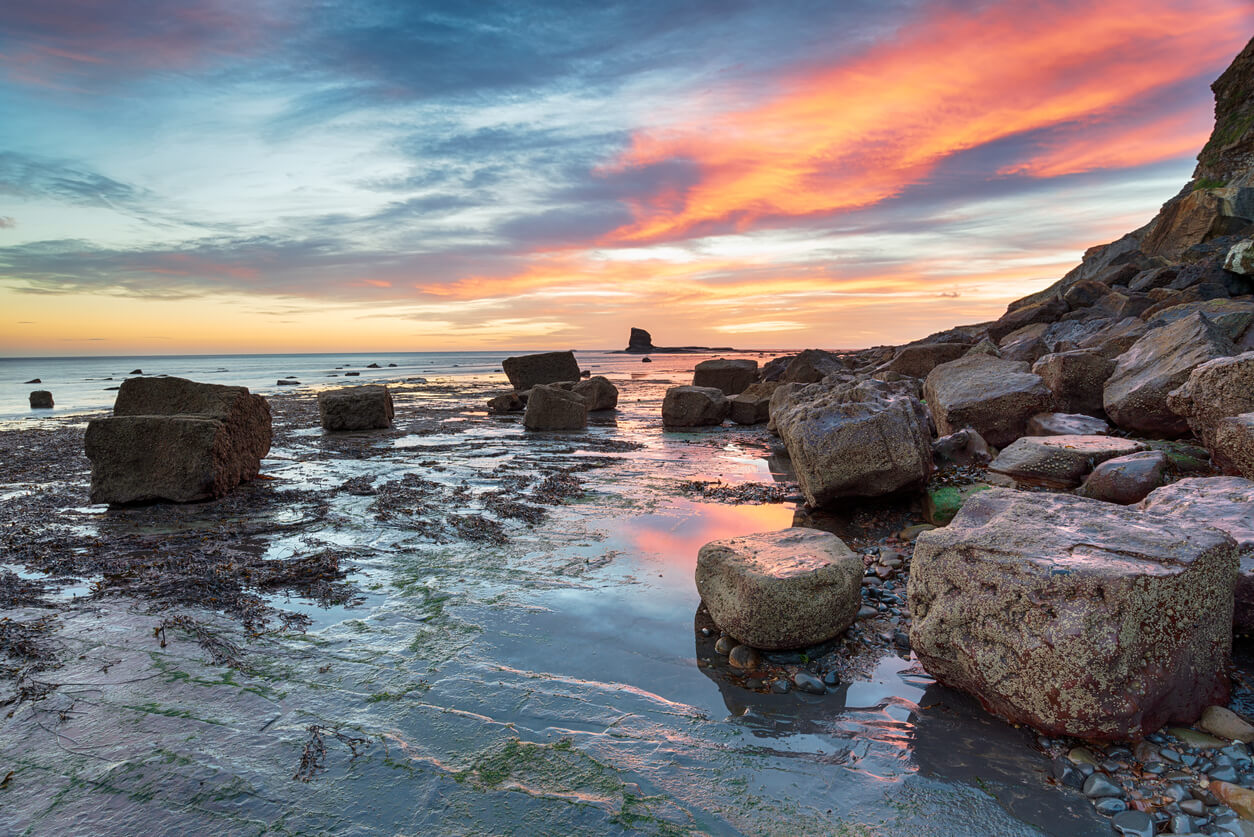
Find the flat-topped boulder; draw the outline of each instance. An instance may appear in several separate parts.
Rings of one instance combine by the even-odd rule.
[[[906,345],[899,349],[891,360],[879,367],[882,370],[896,372],[900,374],[918,378],[925,378],[936,365],[958,359],[967,353],[971,348],[969,344],[940,342],[934,343]]]
[[[806,390],[806,399],[796,399],[772,414],[772,420],[789,453],[801,490],[811,506],[819,507],[846,496],[880,496],[923,486],[932,470],[931,435],[925,411],[906,386],[866,380],[858,385],[813,385]]]
[[[667,427],[690,427],[718,425],[728,417],[730,406],[727,398],[721,389],[711,387],[677,386],[668,389],[665,395],[662,408],[663,423]]]
[[[390,391],[386,385],[363,385],[320,392],[317,396],[321,425],[327,431],[357,431],[390,428],[394,417],[394,407]]]
[[[811,529],[797,528],[714,541],[702,547],[697,558],[696,587],[714,622],[736,640],[753,647],[772,651],[810,647],[838,636],[851,625],[861,605],[862,559],[834,535]]]
[[[1063,489],[1079,486],[1082,480],[1097,464],[1113,458],[1146,450],[1144,443],[1115,437],[1090,435],[1058,435],[1038,437],[1022,437],[1002,450],[988,467],[990,472],[1001,474],[1023,483]]]
[[[910,643],[926,670],[940,682],[976,696],[988,711],[1049,734],[1106,740],[1137,740],[1166,724],[1191,724],[1207,706],[1227,702],[1233,592],[1238,566],[1235,543],[1220,530],[1147,515],[1135,509],[1073,496],[993,489],[972,495],[948,527],[925,532],[916,541],[908,592],[912,616]]]
[[[816,349],[806,349],[789,359],[778,380],[787,383],[817,383],[829,375],[846,371],[846,365],[840,357],[830,352]]]
[[[581,372],[573,352],[569,351],[558,351],[525,355],[506,358],[502,363],[505,374],[516,391],[527,391],[538,385],[581,380]]]
[[[619,391],[615,385],[603,376],[592,376],[577,383],[570,390],[583,397],[587,403],[589,411],[602,411],[615,409],[618,403]]]
[[[1096,466],[1076,493],[1089,498],[1126,505],[1131,505],[1140,502],[1152,491],[1162,485],[1168,465],[1167,454],[1155,449],[1112,458]]]
[[[1254,411],[1254,351],[1233,356],[1217,358],[1196,366],[1181,386],[1168,394],[1167,405],[1186,420],[1191,431],[1208,447],[1213,446],[1215,429],[1222,419]]]
[[[1180,525],[1201,528],[1212,527],[1228,534],[1236,542],[1240,555],[1240,573],[1235,590],[1234,626],[1243,631],[1254,631],[1254,481],[1236,477],[1203,477],[1186,479],[1155,489],[1137,507],[1152,519],[1172,519]]]
[[[52,393],[46,390],[36,390],[29,393],[29,404],[32,409],[52,409],[54,406],[54,401]]]
[[[270,408],[266,400],[243,387],[200,383],[176,377],[130,378],[120,386],[112,417],[92,420],[88,426],[86,452],[92,463],[92,502],[123,504],[164,500],[182,502],[219,497],[242,482],[253,479],[260,470],[260,461],[269,451],[272,435]]]
[[[1223,418],[1212,432],[1211,450],[1215,464],[1226,474],[1235,475],[1254,480],[1254,412]]]
[[[924,384],[924,397],[940,435],[947,435],[965,427],[972,427],[990,444],[998,447],[1006,445],[1023,435],[1031,415],[1051,410],[1053,396],[1040,377],[1030,372],[1027,363],[1007,360],[983,354],[968,354],[960,359],[939,365],[930,372]]]
[[[694,369],[693,386],[718,388],[727,396],[739,394],[758,380],[758,365],[756,360],[748,359],[733,359],[717,358],[698,363]]]
[[[1236,345],[1202,313],[1194,314],[1150,331],[1116,359],[1116,368],[1104,386],[1103,402],[1106,413],[1115,424],[1124,429],[1155,436],[1174,437],[1183,435],[1189,431],[1187,420],[1168,407],[1168,394],[1186,382],[1194,369],[1207,361],[1236,354]]]
[[[1049,412],[1033,415],[1027,426],[1027,436],[1083,435],[1108,435],[1111,431],[1110,425],[1102,419],[1085,414]]]
[[[1105,383],[1115,369],[1115,362],[1097,351],[1088,348],[1047,354],[1036,360],[1031,371],[1039,376],[1054,395],[1056,409],[1061,412],[1100,415],[1103,409],[1103,392]]]
[[[587,422],[588,404],[584,397],[574,391],[555,385],[537,385],[531,389],[526,405],[523,422],[525,428],[529,430],[576,430],[586,428]]]

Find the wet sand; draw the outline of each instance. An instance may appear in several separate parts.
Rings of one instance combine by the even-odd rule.
[[[659,419],[662,395],[697,359],[659,359],[639,378],[639,359],[627,357],[607,374],[621,389],[620,408],[581,433],[526,433],[518,417],[489,417],[481,405],[503,388],[503,377],[440,379],[396,388],[397,427],[370,434],[323,435],[309,391],[272,396],[276,440],[259,479],[220,502],[114,510],[88,505],[81,416],[0,431],[0,520],[8,623],[27,626],[0,662],[0,769],[6,828],[13,833],[440,834],[1107,834],[1110,826],[1076,791],[1055,786],[1032,735],[986,716],[969,699],[937,686],[878,623],[810,657],[769,654],[767,678],[801,668],[841,675],[826,695],[779,694],[730,670],[714,649],[692,580],[697,548],[713,538],[786,527],[797,517],[795,483],[764,427],[664,434]],[[842,520],[802,514],[798,521],[836,529],[856,547],[873,545],[911,516],[910,508],[887,508]]]

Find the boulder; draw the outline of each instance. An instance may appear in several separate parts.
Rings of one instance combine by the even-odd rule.
[[[1105,384],[1103,402],[1107,415],[1119,427],[1136,432],[1166,437],[1183,436],[1189,429],[1186,420],[1167,405],[1168,393],[1185,383],[1196,367],[1210,360],[1235,354],[1236,348],[1232,341],[1202,313],[1194,314],[1150,331],[1117,358],[1115,370]]]
[[[1137,507],[1151,520],[1172,520],[1181,526],[1203,531],[1209,527],[1225,532],[1236,542],[1240,555],[1240,572],[1235,589],[1234,626],[1243,631],[1254,631],[1254,482],[1236,477],[1202,477],[1185,479],[1153,490]]]
[[[1243,276],[1254,276],[1254,239],[1244,239],[1231,247],[1227,252],[1224,262],[1224,269]]]
[[[1086,308],[1091,306],[1110,292],[1110,288],[1106,284],[1093,279],[1086,279],[1075,283],[1063,294],[1062,298],[1072,310]]]
[[[221,497],[239,484],[256,476],[260,465],[256,460],[243,454],[231,429],[224,421],[209,416],[181,415],[128,415],[96,419],[89,422],[85,437],[85,450],[92,467],[90,498],[93,503],[130,504],[156,501],[191,502]]]
[[[818,390],[772,414],[772,420],[789,453],[802,492],[811,506],[820,507],[845,496],[879,496],[922,487],[932,471],[931,434],[922,405],[901,385],[866,380],[858,385],[815,385]]]
[[[1020,329],[1004,337],[999,343],[999,356],[1008,360],[1025,362],[1030,364],[1042,356],[1050,352],[1050,348],[1043,339],[1048,331],[1050,323],[1037,323]]]
[[[394,408],[390,391],[386,385],[364,385],[320,392],[317,398],[322,428],[329,431],[356,431],[388,428],[392,426]]]
[[[1082,478],[1101,462],[1145,450],[1145,445],[1136,441],[1108,436],[1070,435],[1036,437],[1023,436],[1001,451],[988,467],[990,472],[1002,474],[1017,482],[1060,489],[1069,489],[1080,485]]]
[[[505,373],[516,391],[530,390],[537,385],[580,380],[580,369],[572,351],[562,351],[526,355],[506,358],[502,364]]]
[[[948,527],[922,533],[916,542],[907,594],[913,619],[909,642],[926,670],[941,683],[975,695],[988,711],[1048,734],[1103,740],[1137,740],[1168,723],[1191,724],[1208,705],[1227,702],[1233,592],[1237,569],[1236,545],[1221,531],[1149,517],[1133,509],[1073,496],[994,489],[973,495]]]
[[[588,405],[584,397],[574,392],[557,386],[542,384],[531,388],[525,410],[523,424],[527,430],[576,430],[585,428],[587,424]]]
[[[525,408],[525,403],[517,393],[509,393],[491,398],[487,403],[488,412],[494,414],[502,414],[518,412],[522,412]]]
[[[170,415],[208,416],[223,421],[231,440],[232,458],[238,459],[236,470],[247,480],[259,473],[260,461],[269,451],[272,438],[271,408],[264,397],[250,393],[246,387],[202,383],[176,377],[126,379],[122,384],[115,401],[113,416]]]
[[[816,383],[831,374],[846,371],[845,363],[836,355],[822,350],[808,349],[791,358],[778,380],[783,382]]]
[[[1070,351],[1047,354],[1039,358],[1032,366],[1032,372],[1040,377],[1053,394],[1055,407],[1061,412],[1101,415],[1103,410],[1103,392],[1105,383],[1115,369],[1115,362],[1094,349],[1081,349]]]
[[[729,399],[730,417],[733,422],[743,425],[752,425],[768,422],[770,415],[770,404],[773,394],[781,385],[777,382],[758,382],[751,385],[743,392]]]
[[[986,355],[994,357],[1001,357],[1001,353],[999,348],[995,342],[985,338],[970,348],[964,355]]]
[[[988,333],[992,340],[997,341],[1025,326],[1040,323],[1052,323],[1070,310],[1066,302],[1061,299],[1054,298],[1045,301],[1023,307],[1010,311],[997,321],[989,326]]]
[[[1151,224],[1142,244],[1143,251],[1150,255],[1157,255],[1178,262],[1189,248],[1215,238],[1237,232],[1248,225],[1248,221],[1235,215],[1241,196],[1235,188],[1201,188],[1169,201]]]
[[[903,346],[888,363],[884,364],[880,369],[923,379],[937,365],[957,359],[967,353],[971,347],[965,343],[937,342],[939,343],[919,344]]]
[[[1029,421],[1027,428],[1027,436],[1096,435],[1108,435],[1111,431],[1110,425],[1105,420],[1084,414],[1051,412],[1035,414]]]
[[[1077,493],[1088,498],[1125,505],[1132,505],[1141,501],[1151,492],[1162,484],[1168,464],[1168,457],[1163,451],[1151,450],[1108,459],[1095,467]]]
[[[616,409],[618,402],[619,392],[613,383],[603,376],[592,376],[574,385],[571,391],[583,397],[587,403],[589,411],[595,412]]]
[[[980,354],[974,354],[937,366],[927,377],[924,387],[924,397],[940,435],[947,435],[965,427],[973,427],[990,445],[1003,446],[1023,435],[1030,416],[1050,410],[1053,396],[1039,376],[1030,372],[1026,363],[1011,361]]]
[[[924,514],[928,522],[937,527],[944,526],[951,522],[968,499],[975,494],[993,487],[983,483],[964,485],[944,485],[929,489],[925,495]]]
[[[1234,356],[1218,358],[1201,364],[1194,368],[1181,386],[1168,394],[1167,403],[1171,410],[1186,420],[1191,431],[1208,447],[1213,447],[1215,428],[1223,418],[1254,411],[1254,351]]]
[[[748,359],[728,359],[718,358],[698,363],[694,369],[693,386],[718,388],[726,395],[733,395],[741,393],[749,386],[758,380],[758,365],[756,360]]]
[[[677,386],[668,389],[665,395],[662,408],[663,425],[667,427],[685,427],[719,425],[728,415],[730,406],[726,397],[721,389],[711,387]]]
[[[987,465],[992,459],[992,455],[986,442],[977,432],[969,428],[964,429],[935,440],[932,444],[933,460],[936,467],[964,467],[974,465]]]
[[[1254,411],[1240,415],[1228,417],[1220,421],[1212,434],[1211,448],[1214,461],[1223,473],[1254,479]]]
[[[1106,326],[1095,333],[1086,337],[1079,342],[1079,349],[1092,349],[1106,357],[1113,360],[1126,351],[1147,333],[1151,327],[1141,319],[1130,317]]]
[[[652,342],[650,333],[643,329],[632,327],[630,330],[628,346],[625,351],[629,353],[650,353],[656,350]]]
[[[51,392],[44,390],[36,390],[29,393],[29,404],[32,409],[52,409],[54,406],[54,400]]]
[[[714,622],[731,636],[755,649],[780,650],[804,648],[827,641],[841,634],[853,621],[861,604],[862,559],[833,534],[810,529],[793,528],[778,532],[765,533],[709,542],[699,550],[696,569],[696,587]]]

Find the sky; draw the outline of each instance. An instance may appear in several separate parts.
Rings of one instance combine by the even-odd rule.
[[[1009,301],[1042,288],[1075,265],[1083,251],[1145,224],[1187,181],[1214,118],[1209,85],[1254,34],[1254,4],[1247,0],[763,0],[582,2],[399,0],[39,0],[0,7],[0,356],[49,355],[623,348],[631,326],[647,328],[658,345],[851,348],[908,341],[952,325],[997,318]]]

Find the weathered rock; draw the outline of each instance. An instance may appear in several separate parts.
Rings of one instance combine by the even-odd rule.
[[[522,412],[525,408],[525,403],[517,393],[509,393],[491,398],[487,403],[488,411],[493,414],[502,414],[518,412]]]
[[[1054,396],[1056,409],[1061,412],[1101,415],[1103,410],[1103,391],[1105,383],[1115,369],[1115,362],[1094,350],[1081,349],[1044,355],[1033,364],[1032,373],[1039,375]]]
[[[872,381],[854,385],[820,385],[818,393],[807,393],[806,400],[792,402],[778,413],[772,412],[772,421],[787,448],[802,491],[811,506],[819,507],[844,496],[879,496],[924,485],[932,469],[931,435],[922,406],[902,385]]]
[[[618,388],[604,376],[592,376],[574,385],[571,391],[583,397],[587,403],[589,412],[612,410],[617,407],[619,395]]]
[[[1230,620],[1237,561],[1234,543],[1220,531],[1152,518],[1133,509],[1071,496],[995,489],[972,496],[950,525],[918,536],[908,589],[913,620],[909,642],[927,671],[943,683],[975,695],[989,711],[1047,733],[1093,739],[1138,739],[1167,723],[1192,723],[1206,706],[1227,701],[1231,634]]]
[[[1113,458],[1145,450],[1143,443],[1108,436],[1062,435],[1063,436],[1022,437],[1004,449],[988,467],[991,472],[1003,474],[1019,482],[1056,488],[1072,488],[1080,485],[1083,476],[1092,470],[1097,464]]]
[[[817,383],[832,374],[847,371],[844,362],[836,355],[826,351],[814,349],[807,349],[790,359],[779,380],[786,383]]]
[[[1029,420],[1027,428],[1027,435],[1034,436],[1089,435],[1108,435],[1111,429],[1108,423],[1103,420],[1090,415],[1073,413],[1051,413],[1038,413]]]
[[[879,368],[918,378],[924,378],[937,365],[954,360],[964,355],[971,349],[970,345],[963,343],[930,343],[903,346],[889,362]]]
[[[1027,364],[981,355],[968,355],[957,360],[937,366],[927,377],[924,387],[924,396],[940,435],[947,435],[965,427],[973,427],[990,445],[1003,446],[1022,435],[1031,416],[1050,410],[1052,394],[1038,375],[1029,372]]]
[[[668,427],[685,427],[718,425],[728,416],[730,409],[728,401],[721,389],[709,387],[677,386],[668,389],[664,398],[662,410],[663,424]]]
[[[1236,187],[1197,189],[1186,195],[1170,200],[1153,222],[1142,243],[1142,250],[1149,255],[1157,255],[1178,262],[1189,248],[1218,237],[1236,233],[1248,227],[1249,221],[1238,216],[1239,206],[1244,199]]]
[[[964,429],[935,440],[932,444],[934,464],[938,467],[981,465],[987,465],[992,459],[992,455],[986,442],[977,432],[969,428]]]
[[[1063,294],[1062,298],[1072,310],[1090,307],[1110,292],[1109,286],[1093,279],[1085,279],[1074,284]]]
[[[1211,447],[1215,464],[1226,474],[1235,475],[1254,480],[1254,412],[1222,419],[1213,432]]]
[[[364,385],[320,392],[317,397],[322,428],[329,431],[354,431],[390,428],[394,415],[394,407],[390,391],[386,385]]]
[[[1136,432],[1167,437],[1181,436],[1189,430],[1186,420],[1167,407],[1167,394],[1185,383],[1193,370],[1206,361],[1235,354],[1236,346],[1201,313],[1194,314],[1150,331],[1116,360],[1116,368],[1104,387],[1103,402],[1106,413],[1119,427]]]
[[[1126,351],[1152,328],[1144,321],[1138,318],[1130,317],[1104,327],[1097,332],[1082,339],[1079,345],[1080,349],[1094,349],[1104,356],[1113,360]]]
[[[1168,463],[1167,455],[1161,451],[1144,451],[1110,459],[1096,466],[1077,493],[1088,498],[1125,505],[1131,505],[1139,502],[1162,484]]]
[[[1216,705],[1207,707],[1202,714],[1200,725],[1206,730],[1225,742],[1240,741],[1247,744],[1254,741],[1254,727],[1238,715],[1225,707]]]
[[[1224,269],[1245,276],[1254,276],[1254,239],[1244,239],[1231,247],[1226,255],[1224,263]]]
[[[997,341],[1025,326],[1033,324],[1054,322],[1069,311],[1068,303],[1056,298],[1010,311],[997,321],[989,326],[988,331],[990,338]]]
[[[726,395],[733,395],[741,393],[749,386],[758,380],[758,365],[756,360],[748,359],[728,359],[718,358],[698,363],[694,369],[693,386],[718,388]]]
[[[769,422],[771,398],[780,385],[778,382],[759,382],[751,385],[743,392],[729,399],[729,414],[732,421],[743,426]]]
[[[798,528],[715,541],[701,547],[696,566],[696,587],[714,622],[729,634],[752,647],[773,650],[805,648],[838,636],[852,623],[861,604],[860,584],[863,571],[862,559],[834,535],[816,530]]]
[[[1050,324],[1042,322],[1030,325],[1011,333],[1003,338],[999,343],[999,356],[1007,360],[1025,362],[1030,364],[1051,351],[1044,339]]]
[[[531,388],[524,415],[524,427],[529,430],[575,430],[585,428],[587,424],[588,403],[582,396],[572,391],[555,386],[542,384]]]
[[[629,353],[650,353],[656,350],[652,342],[650,333],[643,329],[633,327],[630,329],[629,342],[625,351]]]
[[[29,393],[29,401],[31,409],[52,409],[54,406],[54,400],[51,392],[44,390],[36,390]]]
[[[958,486],[947,485],[929,489],[925,497],[925,518],[933,525],[939,527],[947,525],[957,514],[968,499],[975,494],[989,489],[993,486],[981,483]]]
[[[1218,358],[1201,364],[1194,368],[1181,386],[1168,394],[1167,405],[1177,414],[1184,417],[1193,433],[1209,447],[1213,447],[1215,426],[1224,418],[1254,411],[1254,351],[1234,356]]]
[[[964,355],[986,355],[994,357],[1001,357],[1001,353],[997,344],[986,338],[971,347]]]
[[[1206,786],[1215,797],[1234,811],[1243,822],[1254,822],[1254,791],[1237,784],[1219,780],[1211,780]],[[1241,831],[1245,830],[1244,826],[1240,825]]]
[[[505,374],[516,391],[530,390],[537,385],[580,380],[580,369],[572,351],[562,351],[526,355],[506,358],[502,364]]]

